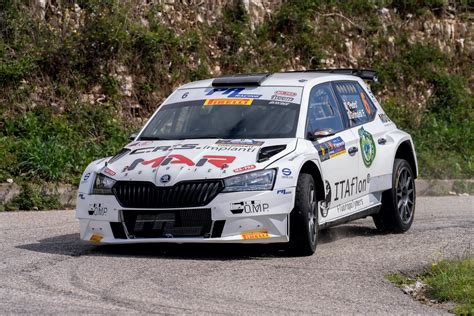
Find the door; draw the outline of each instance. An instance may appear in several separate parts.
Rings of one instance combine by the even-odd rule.
[[[318,208],[320,213],[319,222],[321,224],[342,218],[350,214],[352,210],[344,206],[351,200],[359,196],[358,169],[359,161],[359,157],[353,149],[358,147],[358,138],[348,126],[348,121],[343,116],[332,87],[330,83],[318,85],[312,88],[309,100],[307,122],[307,132],[313,134],[318,131],[320,133],[324,131],[331,134],[330,136],[322,137],[313,142],[314,147],[318,152],[321,164],[321,172],[324,180],[325,196],[324,200],[318,203]]]
[[[358,180],[361,184],[358,198],[352,201],[352,208],[354,212],[358,212],[374,206],[380,202],[381,196],[380,192],[375,192],[374,179],[378,179],[380,170],[377,166],[385,163],[380,159],[382,155],[377,155],[379,145],[377,143],[379,139],[383,138],[384,129],[379,126],[378,119],[376,122],[376,108],[358,82],[354,81],[334,82],[335,90],[339,101],[342,106],[345,116],[349,123],[350,129],[356,137],[358,164]]]

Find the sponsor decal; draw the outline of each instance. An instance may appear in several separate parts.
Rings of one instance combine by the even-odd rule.
[[[297,93],[289,91],[285,91],[280,90],[276,91],[275,92],[276,95],[288,96],[293,97],[297,95]]]
[[[206,95],[214,95],[214,93],[218,93],[218,94],[227,96],[229,98],[246,98],[257,99],[261,97],[263,95],[259,94],[250,94],[242,93],[242,92],[247,89],[243,88],[213,88],[213,89],[209,91]]]
[[[83,178],[83,182],[87,182],[91,175],[91,173],[89,172],[85,174]]]
[[[380,113],[379,116],[380,120],[385,124],[388,123],[392,123],[391,119],[384,113]]]
[[[107,168],[104,169],[103,172],[111,176],[115,176],[116,175],[116,171],[115,173],[114,171],[107,167]]]
[[[167,146],[148,147],[136,149],[131,152],[130,155],[140,154],[152,152],[163,151],[181,150],[196,149],[201,149],[201,147],[199,147],[199,144],[175,144],[177,145]]]
[[[274,95],[270,98],[275,101],[291,102],[295,99],[293,97],[281,96],[278,95]]]
[[[199,167],[209,164],[213,165],[218,168],[223,169],[230,167],[228,166],[237,158],[234,156],[206,155],[201,158],[195,162],[186,157],[182,155],[176,154],[171,155],[162,156],[149,160],[145,160],[140,158],[133,161],[131,165],[124,168],[123,172],[127,171],[131,171],[135,169],[137,165],[141,164],[144,165],[151,165],[152,168],[173,164],[177,164],[186,165],[190,167],[194,166]]]
[[[322,217],[326,217],[328,214],[329,209],[330,207],[332,196],[331,192],[331,188],[330,184],[326,179],[325,181],[325,196],[324,200],[320,201],[319,205],[320,211]]]
[[[289,102],[274,101],[271,101],[267,103],[270,104],[281,105],[286,106],[290,104]]]
[[[104,237],[102,235],[95,233],[93,235],[92,233],[92,237],[91,235],[90,241],[96,242],[100,242]]]
[[[285,189],[279,189],[278,191],[277,189],[277,194],[286,195],[291,194],[292,192],[292,191]]]
[[[270,237],[268,231],[264,231],[266,230],[262,231],[253,231],[241,232],[241,235],[242,239],[247,240],[261,239],[268,238]]]
[[[187,98],[189,94],[189,92],[185,92],[181,97],[183,99]]]
[[[171,180],[171,176],[168,174],[166,174],[160,177],[160,182],[163,183],[167,183]]]
[[[233,172],[238,173],[238,172],[242,172],[254,169],[256,168],[256,166],[252,164],[253,165],[249,165],[238,168],[233,170]]]
[[[283,176],[287,177],[291,176],[292,172],[291,169],[287,168],[283,168],[282,171]]]
[[[90,205],[90,209],[88,210],[88,214],[92,216],[92,215],[97,216],[104,216],[106,215],[108,210],[107,207],[101,205],[103,204],[100,203],[95,203]]]
[[[357,102],[356,100],[352,101],[345,101],[343,102],[347,112],[348,117],[352,120],[364,117],[365,116],[365,112],[362,110],[356,110],[358,109]]]
[[[371,134],[362,127],[358,130],[358,132],[360,139],[360,144],[362,157],[364,164],[366,167],[370,167],[375,158],[376,154],[376,147],[375,143]]]
[[[363,198],[359,198],[359,199],[354,200],[344,204],[337,206],[337,213],[342,213],[355,211],[358,209],[363,207]]]
[[[257,201],[251,200],[253,201],[246,201],[231,203],[230,205],[232,214],[243,214],[241,213],[249,214],[262,213],[269,212],[269,204],[267,203],[261,203],[261,201]]]
[[[368,94],[370,99],[371,99],[374,104],[378,104],[378,102],[370,89],[368,89]]]
[[[334,201],[342,199],[348,198],[355,194],[359,194],[367,190],[367,185],[370,181],[370,174],[368,174],[366,179],[360,179],[356,176],[351,179],[346,179],[335,183],[335,194]]]
[[[230,140],[218,140],[216,143],[216,145],[223,145],[227,146],[231,145],[236,146],[262,146],[264,143],[264,141],[259,141],[248,139],[232,139]]]
[[[369,116],[370,114],[371,116],[371,109],[369,104],[364,93],[362,92],[360,92],[360,96],[362,100],[364,106]]]
[[[257,149],[255,147],[247,146],[223,146],[221,145],[217,146],[213,146],[207,145],[202,148],[206,150],[225,151],[229,151],[248,152],[255,152]]]
[[[239,105],[248,106],[252,104],[253,100],[254,99],[246,98],[242,98],[236,99],[238,98],[234,99],[206,99],[204,103],[204,106],[221,105]]]
[[[330,140],[320,144],[316,144],[315,146],[318,151],[318,153],[320,157],[321,162],[322,162],[335,157],[342,154],[346,153],[345,143],[343,139],[341,137],[337,137]]]

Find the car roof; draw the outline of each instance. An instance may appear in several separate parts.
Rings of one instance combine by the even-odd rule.
[[[362,81],[359,77],[351,75],[345,75],[328,73],[314,72],[282,72],[278,73],[273,73],[268,75],[260,85],[261,87],[268,86],[296,86],[303,87],[310,81],[314,79],[321,79],[321,81],[342,80],[349,80]],[[209,79],[201,80],[188,83],[183,85],[178,89],[203,88],[212,87],[212,82],[217,78],[211,78]]]

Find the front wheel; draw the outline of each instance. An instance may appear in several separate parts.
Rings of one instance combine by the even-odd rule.
[[[296,189],[295,206],[290,215],[290,239],[288,247],[288,250],[291,254],[299,256],[309,256],[315,253],[318,236],[318,215],[317,208],[316,189],[314,179],[310,174],[303,173],[299,176]]]
[[[401,159],[395,159],[392,180],[392,189],[385,191],[382,196],[382,206],[380,212],[373,216],[374,222],[379,231],[401,233],[407,231],[411,226],[414,218],[415,208],[415,201],[416,197],[414,175],[409,163],[405,160]]]

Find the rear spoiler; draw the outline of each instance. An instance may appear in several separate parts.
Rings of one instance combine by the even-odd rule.
[[[356,76],[364,80],[376,82],[378,82],[378,79],[376,71],[368,69],[352,69],[349,68],[345,69],[321,69],[307,70],[303,72],[307,72],[326,73],[336,74],[351,75]]]
[[[224,76],[216,78],[212,81],[212,86],[217,87],[240,86],[260,86],[264,80],[265,80],[273,73],[261,73],[259,74],[243,74],[228,76]],[[300,72],[304,72],[325,73],[336,74],[351,75],[359,77],[364,80],[378,82],[376,71],[368,69],[351,69],[319,69],[300,71],[290,71],[295,73]]]

